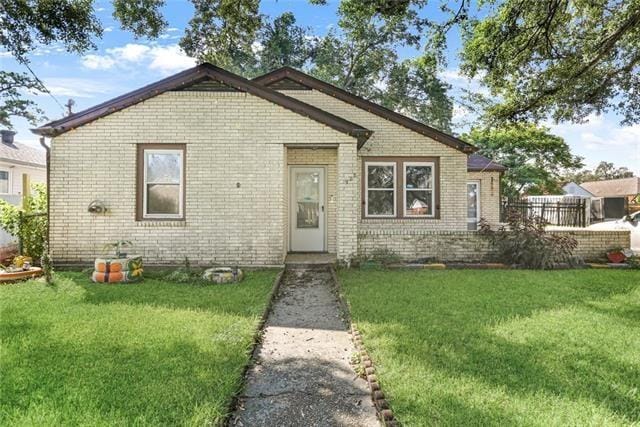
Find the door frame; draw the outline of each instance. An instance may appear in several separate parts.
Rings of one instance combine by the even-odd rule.
[[[299,165],[292,164],[294,165],[288,165],[288,204],[287,208],[288,236],[288,253],[305,253],[309,252],[318,253],[325,253],[328,251],[327,220],[328,216],[327,201],[327,169],[326,165],[305,164]],[[321,206],[321,214],[323,215],[322,228],[322,250],[316,251],[294,251],[292,248],[294,221],[294,212],[292,211],[294,204],[294,199],[293,172],[294,169],[321,169],[323,170]]]

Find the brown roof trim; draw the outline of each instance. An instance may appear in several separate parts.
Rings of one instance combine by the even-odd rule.
[[[284,67],[255,78],[252,80],[261,84],[267,86],[284,79],[288,79],[296,81],[301,84],[305,85],[362,109],[366,110],[383,118],[396,123],[402,126],[466,153],[471,153],[477,150],[474,146],[460,139],[386,108],[380,105],[353,94],[321,80],[315,78],[291,67]]]
[[[208,79],[215,79],[237,89],[259,97],[274,103],[301,115],[309,118],[356,138],[360,147],[371,136],[373,132],[357,124],[351,122],[320,109],[234,74],[208,63],[204,63],[197,66],[90,108],[61,119],[51,122],[31,131],[36,134],[53,137],[115,112],[131,106],[167,91],[186,87]]]

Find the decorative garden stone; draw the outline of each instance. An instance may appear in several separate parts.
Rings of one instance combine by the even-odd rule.
[[[244,274],[242,270],[238,268],[220,267],[213,268],[206,269],[203,275],[203,279],[210,282],[218,284],[231,283],[239,282],[243,280]]]

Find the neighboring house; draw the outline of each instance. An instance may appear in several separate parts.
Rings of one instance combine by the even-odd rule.
[[[625,215],[630,214],[637,204],[637,200],[640,195],[640,177],[631,177],[627,178],[586,182],[580,184],[580,187],[592,194],[594,197],[601,198],[603,202],[604,219],[619,219]]]
[[[406,257],[418,254],[443,259],[472,259],[480,256],[474,231],[481,217],[498,224],[500,207],[500,175],[506,168],[474,153],[473,145],[295,70],[286,67],[250,81],[209,64],[203,64],[97,106],[34,129],[34,133],[51,137],[50,180],[50,247],[57,262],[88,262],[98,255],[105,243],[121,239],[133,240],[135,250],[152,263],[176,263],[187,257],[195,262],[258,265],[281,264],[288,252],[329,252],[346,262],[359,255],[385,248]],[[107,208],[104,214],[89,213],[88,206],[96,200]]]
[[[45,150],[19,143],[14,140],[15,132],[7,130],[1,130],[0,159],[0,198],[10,203],[17,205],[21,203],[22,196],[27,189],[23,188],[23,184],[26,176],[26,182],[35,183],[46,183],[46,157]],[[0,247],[12,242],[14,238],[0,229]]]
[[[564,195],[575,196],[593,198],[596,196],[582,187],[578,184],[574,182],[570,182],[565,185],[562,188]]]

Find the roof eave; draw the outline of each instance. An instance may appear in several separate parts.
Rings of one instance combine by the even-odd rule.
[[[46,124],[38,128],[32,129],[33,133],[44,136],[54,137],[105,116],[129,107],[165,92],[181,88],[207,78],[217,79],[230,86],[240,90],[262,98],[344,133],[350,135],[362,131],[372,132],[356,124],[318,108],[254,82],[207,63],[203,63],[195,67],[115,98],[75,114]]]
[[[350,102],[346,98],[350,99],[352,104],[358,108],[365,109],[370,112],[384,118],[395,122],[407,128],[467,154],[472,154],[479,149],[459,139],[415,120],[348,92],[331,84],[318,79],[290,67],[283,67],[253,79],[253,81],[265,86],[286,78],[290,79],[334,97],[348,103]],[[363,105],[358,104],[366,104],[367,108]]]

